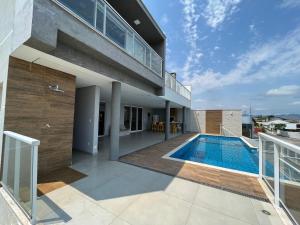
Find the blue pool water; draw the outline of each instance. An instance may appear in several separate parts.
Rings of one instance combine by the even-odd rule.
[[[192,161],[206,164],[230,169],[247,172],[251,173],[258,174],[258,153],[256,148],[251,148],[243,142],[240,138],[232,137],[215,136],[207,135],[200,135],[188,143],[170,156],[171,157],[179,159]]]

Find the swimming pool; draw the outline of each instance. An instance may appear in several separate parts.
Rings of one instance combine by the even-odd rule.
[[[237,137],[229,137],[219,136],[205,135],[201,134],[189,142],[179,149],[169,155],[169,157],[176,159],[182,160],[186,160],[194,162],[201,163],[224,168],[232,170],[235,170],[249,173],[258,174],[258,153],[256,148],[251,148],[241,139]]]

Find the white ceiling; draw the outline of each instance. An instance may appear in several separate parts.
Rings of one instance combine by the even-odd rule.
[[[74,75],[76,78],[76,88],[85,87],[95,85],[99,86],[101,91],[100,95],[101,97],[101,101],[109,102],[111,98],[111,84],[114,80],[106,76],[87,69],[58,58],[37,50],[24,45],[21,45],[12,55],[12,56],[23,60],[31,62]],[[121,100],[123,104],[127,104],[141,106],[145,107],[160,108],[164,108],[165,104],[165,99],[162,97],[154,95],[132,86],[122,83],[121,89],[122,91],[122,95]],[[181,106],[174,103],[171,103],[171,107],[179,107]]]

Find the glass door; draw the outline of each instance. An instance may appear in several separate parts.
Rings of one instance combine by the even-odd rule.
[[[129,106],[125,106],[124,109],[124,125],[127,130],[131,129],[130,128],[130,114],[131,116],[130,108]]]
[[[136,131],[137,129],[137,107],[132,107],[131,110],[131,131]]]
[[[143,126],[142,124],[143,118],[142,113],[143,115],[142,110],[142,108],[138,108],[138,130],[141,131]]]

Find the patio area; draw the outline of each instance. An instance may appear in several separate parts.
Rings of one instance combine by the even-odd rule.
[[[186,225],[200,224],[207,225],[212,224],[259,225],[278,225],[282,223],[273,206],[269,203],[200,184],[171,176],[115,161],[109,161],[103,158],[100,154],[93,156],[87,154],[75,152],[73,168],[89,176],[49,193],[39,198],[38,203],[38,224],[84,224],[115,225]],[[261,210],[267,210],[271,215],[264,214]]]
[[[230,172],[215,168],[176,161],[168,159],[162,157],[195,135],[196,134],[185,134],[180,136],[159,144],[153,145],[120,158],[120,161],[126,163],[148,169],[169,175],[182,178],[202,184],[244,195],[254,198],[268,201],[267,197],[256,176],[253,176]]]
[[[120,156],[123,156],[128,154],[155,144],[162,143],[165,139],[165,134],[161,132],[144,131],[142,132],[131,133],[130,135],[122,136],[120,138]],[[110,147],[110,139],[109,135],[104,137],[100,137],[99,140],[98,150],[98,154],[101,154],[103,158],[108,158],[109,151]],[[177,133],[170,133],[170,138],[174,138],[183,134],[179,132]]]

